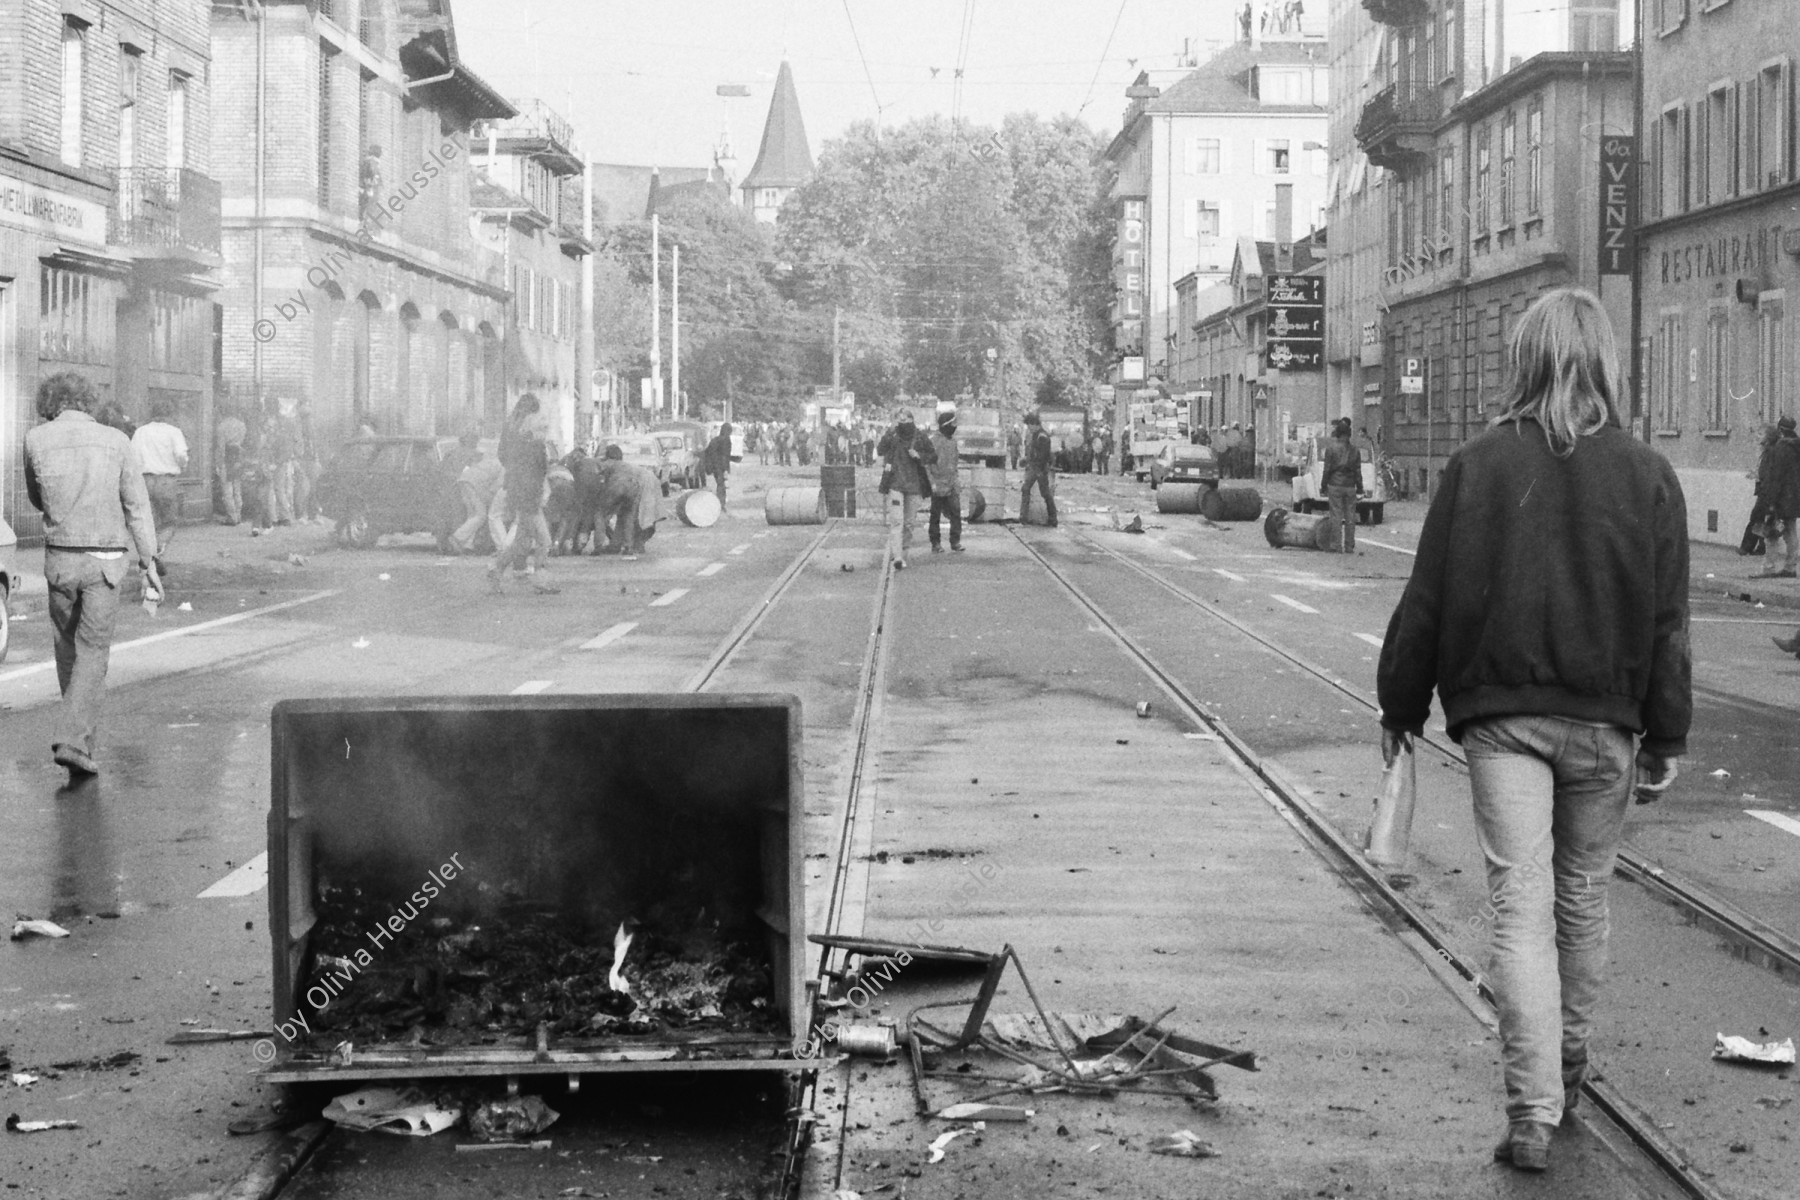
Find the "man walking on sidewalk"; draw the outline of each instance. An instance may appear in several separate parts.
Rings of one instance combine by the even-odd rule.
[[[937,414],[937,427],[930,439],[936,457],[926,468],[931,487],[931,506],[928,527],[930,545],[934,553],[942,552],[941,516],[947,512],[950,526],[950,547],[953,552],[961,552],[962,521],[958,455],[958,446],[955,439],[956,415],[953,410]]]
[[[502,434],[498,454],[504,470],[504,492],[509,515],[515,520],[515,531],[510,543],[498,547],[495,561],[486,574],[495,593],[501,591],[508,564],[523,572],[537,593],[554,594],[560,590],[539,576],[546,571],[550,534],[544,510],[548,465],[546,431],[540,415],[540,400],[532,393],[521,395]]]
[[[913,537],[913,528],[920,499],[931,495],[931,483],[927,472],[935,457],[931,439],[918,429],[911,410],[902,410],[897,424],[880,439],[876,450],[884,459],[884,468],[879,490],[886,500],[890,552],[896,569],[905,569]]]
[[[1765,454],[1762,463],[1768,477],[1759,479],[1759,496],[1768,505],[1771,521],[1779,523],[1785,551],[1784,562],[1778,568],[1773,561],[1773,538],[1769,547],[1770,562],[1758,578],[1795,578],[1800,562],[1800,484],[1800,441],[1794,416],[1783,416],[1777,423],[1778,440]]]
[[[1323,484],[1329,503],[1340,553],[1355,553],[1356,498],[1361,484],[1361,453],[1351,442],[1351,421],[1341,417],[1334,425],[1332,443],[1326,448],[1323,458]]]
[[[133,550],[143,572],[145,599],[160,599],[163,590],[155,561],[157,546],[150,500],[139,461],[124,433],[97,423],[90,414],[98,402],[89,381],[74,372],[60,372],[41,381],[35,406],[42,421],[25,436],[24,476],[28,499],[43,515],[48,606],[62,707],[52,732],[52,759],[76,777],[98,773],[93,755],[121,589],[128,567],[127,552]]]
[[[1044,502],[1047,526],[1056,527],[1058,520],[1053,494],[1052,468],[1053,444],[1050,435],[1042,429],[1040,416],[1036,411],[1025,414],[1024,421],[1027,428],[1024,449],[1025,472],[1020,501],[1021,520],[1028,509],[1031,489],[1035,481]]]
[[[140,426],[131,436],[131,444],[142,469],[158,538],[157,567],[162,570],[161,558],[172,538],[180,504],[178,481],[188,462],[189,449],[182,431],[172,423],[173,405],[167,400],[158,399],[151,405],[151,420]]]

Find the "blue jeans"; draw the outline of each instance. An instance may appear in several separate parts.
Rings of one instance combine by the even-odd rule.
[[[127,556],[103,561],[83,552],[47,549],[45,556],[48,614],[53,632],[54,657],[63,704],[52,731],[52,746],[70,745],[90,755],[94,753],[112,641],[121,602],[120,590],[127,568]]]
[[[1484,914],[1493,922],[1489,981],[1497,998],[1509,1121],[1560,1122],[1563,1104],[1563,1067],[1585,1064],[1592,1010],[1605,977],[1609,918],[1606,892],[1634,784],[1635,743],[1631,732],[1554,717],[1518,715],[1478,720],[1464,728],[1463,745],[1470,769],[1477,836],[1486,861],[1489,902]]]

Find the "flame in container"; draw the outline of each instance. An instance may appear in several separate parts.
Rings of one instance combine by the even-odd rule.
[[[634,935],[627,931],[626,923],[622,922],[615,934],[614,943],[614,956],[608,979],[609,985],[614,992],[629,994],[630,986],[621,970]]]

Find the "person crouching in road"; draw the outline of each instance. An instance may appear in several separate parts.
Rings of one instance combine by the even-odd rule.
[[[955,412],[941,412],[936,417],[936,431],[929,437],[935,457],[927,468],[931,491],[931,503],[928,527],[929,540],[933,554],[942,552],[941,517],[947,513],[950,530],[950,550],[962,553],[962,526],[958,445],[955,439],[957,425]]]
[[[503,503],[495,504],[504,483],[504,468],[495,455],[481,453],[478,436],[472,444],[466,443],[478,457],[463,468],[457,480],[458,490],[465,507],[465,519],[451,535],[451,541],[458,553],[468,553],[477,549],[480,531],[486,525],[495,550],[507,543]]]
[[[536,592],[552,595],[560,590],[538,576],[546,570],[550,536],[544,510],[549,462],[545,428],[540,416],[540,400],[532,393],[521,395],[503,431],[498,452],[504,471],[504,492],[509,516],[516,524],[511,541],[498,547],[495,560],[487,573],[490,586],[499,593],[509,564],[524,574]]]
[[[642,553],[661,516],[660,500],[661,486],[654,473],[645,468],[623,462],[622,448],[615,444],[607,446],[600,467],[598,510],[595,519],[595,537],[597,543],[603,529],[611,527],[609,550],[632,560]]]
[[[889,529],[889,551],[897,569],[904,569],[913,538],[913,527],[921,498],[931,495],[932,487],[926,470],[937,458],[931,438],[918,429],[911,410],[902,410],[896,425],[883,434],[877,445],[877,453],[885,460],[879,490],[887,499],[887,522]]]
[[[1589,1061],[1590,1022],[1605,972],[1609,919],[1606,893],[1631,796],[1648,803],[1669,786],[1685,748],[1692,710],[1688,629],[1688,538],[1684,494],[1671,464],[1618,426],[1619,370],[1613,330],[1595,295],[1564,287],[1545,294],[1521,317],[1509,344],[1511,379],[1491,428],[1452,453],[1426,518],[1412,575],[1388,626],[1378,671],[1383,756],[1391,763],[1407,739],[1421,734],[1436,689],[1451,737],[1465,748],[1493,921],[1490,980],[1497,999],[1509,1126],[1493,1156],[1525,1171],[1546,1170],[1554,1128],[1577,1102]]]
[[[152,507],[138,458],[124,433],[99,424],[90,416],[98,400],[88,380],[73,372],[61,372],[40,381],[35,405],[42,422],[25,434],[24,477],[28,499],[43,515],[48,608],[62,706],[52,731],[52,759],[76,777],[97,774],[94,752],[112,641],[129,551],[133,550],[144,577],[145,599],[161,599],[162,585],[156,562],[157,544]]]
[[[158,536],[157,566],[160,573],[163,569],[162,557],[172,539],[180,506],[179,479],[188,462],[189,448],[183,433],[172,421],[175,406],[168,400],[158,400],[151,405],[151,419],[131,433],[131,446],[141,466]]]
[[[1332,442],[1326,447],[1323,458],[1323,482],[1336,530],[1339,553],[1355,553],[1356,499],[1361,483],[1361,453],[1351,442],[1351,420],[1340,417],[1334,425]]]
[[[1028,508],[1031,488],[1036,482],[1045,505],[1047,526],[1056,527],[1058,521],[1053,492],[1052,466],[1053,460],[1053,444],[1050,435],[1042,429],[1039,413],[1032,412],[1025,415],[1024,420],[1027,430],[1024,449],[1025,472],[1020,501],[1021,519]]]

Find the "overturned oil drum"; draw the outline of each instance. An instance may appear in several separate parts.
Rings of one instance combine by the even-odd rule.
[[[820,478],[825,514],[830,517],[853,517],[857,516],[856,467],[852,464],[820,464]]]
[[[1218,488],[1207,488],[1200,498],[1200,513],[1210,520],[1221,522],[1242,521],[1256,521],[1262,514],[1263,497],[1255,488]]]
[[[980,466],[964,467],[964,486],[966,490],[980,492],[985,502],[985,508],[977,513],[971,513],[967,519],[974,521],[999,521],[1005,518],[1008,489],[1007,473],[1005,469]]]
[[[1278,548],[1289,547],[1329,550],[1334,542],[1335,524],[1329,514],[1305,514],[1292,512],[1277,506],[1264,522],[1265,536],[1270,545]]]
[[[980,489],[972,487],[963,487],[960,498],[963,519],[971,523],[981,521],[987,509],[987,501],[985,493]]]
[[[825,519],[822,489],[817,487],[784,487],[769,490],[765,498],[765,516],[769,525],[788,525],[821,524]]]
[[[688,490],[681,493],[674,502],[675,513],[682,524],[697,528],[710,528],[720,519],[722,507],[715,493],[705,490]]]
[[[1157,509],[1159,513],[1172,514],[1196,514],[1204,511],[1204,494],[1211,490],[1200,484],[1186,484],[1164,483],[1157,488]]]

